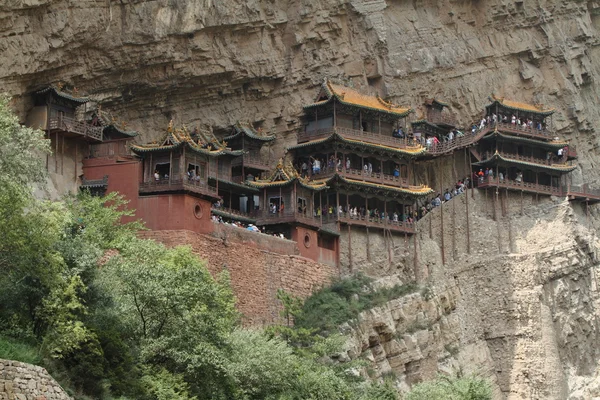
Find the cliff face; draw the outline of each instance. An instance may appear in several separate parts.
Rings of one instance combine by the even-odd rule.
[[[414,383],[433,378],[437,373],[459,371],[482,374],[493,382],[497,399],[589,399],[599,395],[598,372],[600,328],[598,309],[600,298],[597,275],[599,243],[592,218],[588,219],[585,208],[562,199],[536,199],[500,193],[494,221],[494,202],[481,191],[470,197],[470,225],[466,225],[466,196],[462,195],[443,206],[446,265],[441,263],[441,210],[437,209],[419,222],[420,233],[417,237],[420,274],[430,274],[421,291],[390,302],[384,306],[362,314],[359,324],[344,327],[352,339],[342,359],[361,355],[372,361],[376,377],[391,374],[396,377],[399,387],[406,390]],[[381,285],[411,280],[412,249],[400,241],[394,249],[399,261],[380,280]],[[467,228],[470,232],[470,254],[466,239]]]
[[[394,101],[418,107],[425,97],[437,96],[453,104],[462,123],[469,124],[481,111],[491,93],[549,105],[559,110],[553,121],[562,135],[580,145],[583,171],[590,174],[596,147],[594,131],[600,112],[595,105],[598,99],[598,32],[600,4],[596,1],[517,1],[497,0],[477,1],[339,0],[329,1],[289,0],[220,1],[212,0],[169,1],[165,0],[80,1],[58,0],[7,0],[0,5],[0,84],[4,90],[17,97],[15,105],[23,116],[28,107],[26,92],[47,83],[62,81],[92,95],[147,139],[156,137],[172,117],[178,123],[223,129],[237,120],[253,121],[277,132],[281,139],[275,149],[278,154],[291,142],[303,104],[309,101],[324,76],[350,78],[356,86],[388,96]]]
[[[31,105],[27,93],[45,84],[63,82],[93,96],[103,107],[141,133],[141,142],[158,137],[172,118],[176,123],[222,130],[239,120],[249,121],[275,132],[279,139],[273,149],[278,157],[293,140],[302,106],[312,100],[323,77],[345,78],[364,91],[378,92],[396,102],[418,108],[424,98],[435,96],[450,102],[464,126],[478,117],[490,93],[558,108],[552,120],[560,135],[578,147],[580,169],[573,173],[573,183],[595,183],[600,176],[595,167],[599,156],[596,126],[600,121],[600,47],[600,1],[512,0],[227,0],[119,0],[4,0],[0,6],[0,88],[14,97],[14,105],[22,120]],[[598,395],[599,388],[590,384],[598,373],[598,325],[594,223],[598,216],[593,210],[588,223],[583,210],[562,203],[525,201],[525,214],[521,216],[517,197],[511,200],[513,212],[493,223],[490,201],[481,194],[473,199],[472,256],[466,257],[464,220],[446,211],[447,266],[441,267],[439,235],[439,220],[421,230],[417,242],[421,277],[429,276],[429,290],[397,301],[363,316],[360,327],[353,331],[354,343],[349,355],[369,354],[381,374],[392,369],[403,383],[410,384],[445,370],[460,368],[483,371],[496,383],[497,398],[584,399]],[[381,244],[396,257],[385,271],[376,263],[362,266],[375,275],[398,274],[403,281],[414,277],[409,243],[397,239],[395,244]],[[356,263],[369,263],[356,251]],[[356,233],[353,244],[362,244]]]

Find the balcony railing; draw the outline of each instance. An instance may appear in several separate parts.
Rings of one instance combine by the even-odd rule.
[[[49,131],[56,130],[76,134],[99,141],[103,141],[103,128],[101,127],[92,126],[86,123],[78,121],[74,119],[60,115],[60,116],[49,119],[48,129]]]
[[[443,154],[465,147],[469,146],[478,141],[493,129],[493,125],[487,125],[482,129],[477,129],[474,133],[470,132],[463,134],[463,136],[457,136],[452,139],[453,140],[442,142],[435,144],[426,145],[428,153],[434,155],[439,155]]]
[[[563,195],[563,188],[556,186],[557,187],[521,181],[505,179],[500,179],[499,177],[491,178],[489,177],[479,181],[477,186],[478,188],[495,187],[505,188],[507,189],[516,190],[547,195],[554,195],[558,196]]]
[[[369,173],[364,171],[364,169],[352,169],[329,167],[321,168],[321,173],[316,175],[310,175],[312,179],[323,179],[331,177],[337,173],[341,177],[372,183],[400,187],[410,187],[407,178],[376,172]]]
[[[358,225],[381,229],[388,229],[404,233],[415,233],[415,224],[403,221],[397,221],[387,218],[372,217],[357,215],[351,215],[347,213],[342,213],[339,217],[339,222],[354,225]]]
[[[245,167],[258,169],[261,170],[269,170],[271,167],[269,161],[265,161],[261,156],[250,154],[244,154],[244,155],[236,158],[232,160],[231,165],[233,167],[242,165],[242,160]]]
[[[117,141],[112,141],[90,145],[89,153],[88,158],[99,158],[103,157],[110,158],[117,156],[127,156],[131,155],[129,144],[129,140],[119,140]]]
[[[541,158],[537,158],[532,156],[527,156],[518,154],[501,152],[497,152],[501,157],[512,160],[526,162],[536,164],[543,166],[567,167],[572,165],[571,161],[567,161],[565,157],[559,160],[554,154],[549,158],[545,159]],[[496,152],[483,152],[483,158],[484,160],[492,158]]]
[[[502,122],[498,122],[498,130],[516,134],[519,135],[523,135],[535,138],[540,138],[548,140],[553,138],[553,133],[547,129],[537,129],[537,127],[524,127],[520,125],[509,123]]]
[[[148,181],[141,183],[139,188],[140,194],[167,192],[188,191],[199,194],[209,196],[214,198],[218,198],[218,196],[216,188],[203,181],[179,177]]]

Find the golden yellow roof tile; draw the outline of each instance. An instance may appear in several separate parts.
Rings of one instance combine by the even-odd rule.
[[[377,96],[373,96],[361,94],[357,90],[336,84],[327,81],[328,87],[333,94],[340,98],[343,102],[359,106],[366,107],[392,113],[405,114],[412,110],[408,107],[401,107],[386,101]]]

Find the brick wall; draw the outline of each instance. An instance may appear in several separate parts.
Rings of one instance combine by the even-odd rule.
[[[44,368],[15,361],[5,360],[0,359],[0,400],[69,400],[71,399],[60,386],[47,372]]]
[[[276,298],[277,289],[281,288],[297,296],[306,297],[316,289],[328,283],[332,277],[338,275],[338,270],[328,265],[317,263],[309,259],[299,256],[297,248],[293,242],[257,233],[242,233],[240,228],[219,226],[220,235],[204,235],[185,230],[169,231],[155,231],[143,232],[141,236],[162,242],[169,246],[187,244],[192,246],[193,251],[208,262],[208,267],[213,275],[225,269],[229,271],[233,290],[236,296],[238,309],[243,315],[244,325],[264,325],[279,321],[280,304]],[[294,254],[286,255],[264,250],[266,248],[289,248],[293,243]],[[270,243],[273,241],[281,241],[281,243]]]

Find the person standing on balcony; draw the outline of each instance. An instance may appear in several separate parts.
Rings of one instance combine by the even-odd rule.
[[[349,157],[347,157],[346,160],[346,170],[349,171],[351,167],[351,162]]]
[[[302,165],[301,166],[301,174],[302,178],[306,178],[308,174],[308,166],[306,161],[303,161]]]
[[[368,175],[371,176],[373,171],[373,167],[371,162],[368,162]]]
[[[396,179],[397,178],[400,176],[400,170],[398,165],[396,165],[394,170],[393,175]]]
[[[312,159],[313,163],[313,175],[317,175],[320,174],[321,170],[321,163],[319,159],[314,159],[314,158]]]

